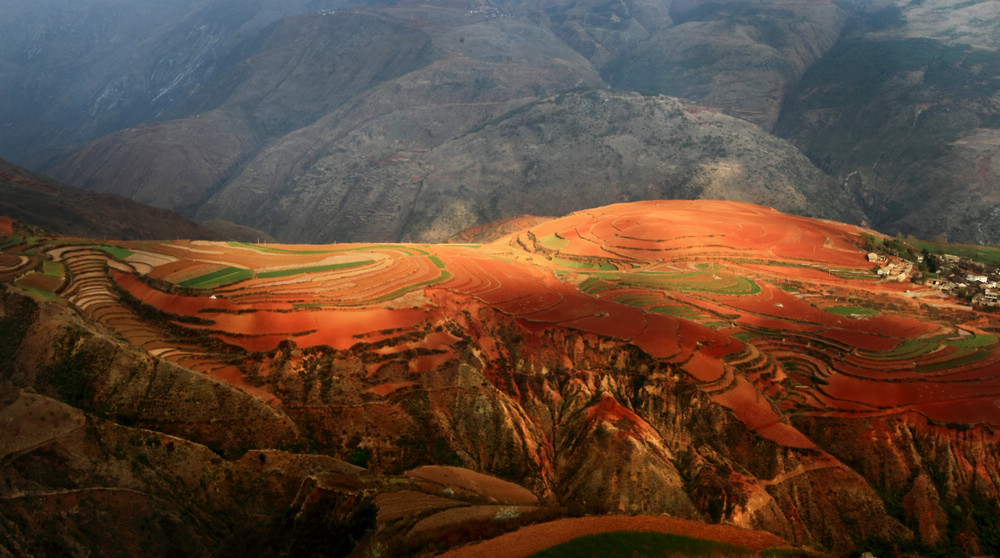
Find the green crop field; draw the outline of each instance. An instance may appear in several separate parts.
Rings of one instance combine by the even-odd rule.
[[[17,245],[22,243],[22,239],[16,235],[8,237],[2,242],[0,242],[0,250],[6,249],[6,248]]]
[[[445,265],[443,261],[437,256],[429,256],[429,258],[434,265],[439,269],[444,269]]]
[[[907,241],[915,245],[916,249],[933,254],[938,253],[953,255],[996,266],[1000,266],[1000,247],[966,244],[950,244],[919,240],[909,239]]]
[[[750,295],[760,293],[762,288],[753,281],[744,277],[732,276],[722,279],[716,279],[711,275],[698,273],[693,275],[681,274],[675,277],[663,277],[657,281],[647,277],[637,278],[630,277],[623,279],[622,285],[640,288],[655,288],[663,290],[683,291],[710,294],[737,295]]]
[[[552,234],[544,237],[538,238],[538,242],[544,247],[550,250],[558,251],[564,248],[568,244],[568,240],[560,237],[556,234]]]
[[[348,269],[373,263],[373,260],[363,260],[333,264],[286,269],[263,272],[257,274],[257,278],[275,278],[303,274]]]
[[[133,254],[133,252],[129,250],[120,247],[104,245],[99,245],[94,247],[103,251],[116,258],[123,260],[127,258]]]
[[[954,358],[944,361],[917,365],[917,372],[928,372],[955,369],[976,362],[985,358],[991,354],[986,351],[965,349],[966,353],[959,355],[955,355]]]
[[[58,262],[54,262],[44,261],[43,264],[43,273],[49,276],[63,278],[64,276],[64,267],[62,263]]]
[[[225,285],[252,278],[254,274],[250,269],[231,267],[227,267],[222,269],[183,281],[178,286],[200,289],[209,289]]]
[[[847,316],[855,315],[872,316],[877,316],[880,312],[870,308],[846,306],[833,306],[824,310],[829,313]]]
[[[567,268],[588,270],[615,271],[617,268],[612,264],[608,262],[584,262],[559,258],[552,258],[553,264]]]
[[[975,335],[958,340],[945,341],[947,345],[964,348],[980,348],[990,346],[997,342],[997,337],[991,334],[973,334]]]

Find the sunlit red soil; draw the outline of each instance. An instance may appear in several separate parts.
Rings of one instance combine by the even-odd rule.
[[[376,397],[412,388],[421,374],[455,360],[459,338],[441,329],[457,312],[490,311],[512,319],[529,334],[564,329],[634,346],[685,371],[704,390],[762,436],[792,447],[810,447],[811,442],[792,428],[769,401],[776,400],[783,413],[870,415],[916,410],[937,421],[1000,424],[1000,346],[996,318],[964,309],[960,321],[979,325],[956,327],[950,303],[919,285],[880,282],[872,271],[857,227],[787,215],[768,208],[732,202],[678,201],[622,204],[579,212],[559,219],[514,221],[530,226],[486,245],[257,245],[192,241],[114,243],[132,254],[115,259],[106,251],[79,246],[50,249],[50,258],[66,263],[73,281],[58,292],[133,344],[269,397],[274,396],[242,383],[239,371],[225,360],[226,351],[268,352],[289,341],[299,348],[323,346],[373,355],[364,368],[370,376],[387,358],[405,359],[408,377],[392,378],[365,388]],[[124,292],[141,306],[162,311],[160,322],[121,301]],[[58,281],[33,274],[24,280],[41,288],[58,289]],[[5,254],[0,262],[12,270],[23,264],[23,257]],[[487,353],[497,341],[480,336],[479,343]],[[468,335],[475,338],[475,316],[470,314]]]
[[[763,207],[732,202],[682,201],[619,204],[548,220],[523,218],[468,233],[468,241],[509,233],[490,244],[297,246],[189,241],[88,243],[55,240],[29,250],[13,241],[0,254],[0,279],[48,300],[59,297],[133,346],[234,386],[290,413],[316,413],[315,426],[335,433],[346,422],[356,431],[403,428],[402,396],[432,394],[438,389],[474,391],[502,379],[496,367],[510,367],[538,382],[587,382],[603,354],[640,354],[647,367],[682,377],[766,442],[818,454],[817,441],[791,425],[796,414],[829,417],[923,416],[929,423],[1000,426],[1000,320],[914,283],[885,283],[871,270],[860,228],[787,215]],[[411,471],[408,488],[377,497],[380,523],[420,517],[406,529],[434,531],[467,519],[530,512],[538,501],[527,489],[463,470],[439,467]],[[640,517],[559,522],[463,551],[486,555],[523,555],[598,529],[651,529],[729,541],[757,550],[783,544],[777,537],[744,530],[721,531],[668,519]],[[617,434],[639,442],[659,437],[651,417],[596,384],[580,420],[614,425]],[[328,408],[312,402],[294,378],[320,359],[320,354],[337,362],[327,372],[338,384],[336,420],[322,421]],[[496,389],[512,400],[533,397],[505,384]],[[468,362],[487,363],[468,380],[459,378]],[[547,472],[551,457],[525,450]],[[829,456],[799,467],[825,467],[836,460]],[[299,360],[277,375],[281,359]],[[787,472],[759,483],[782,483]]]

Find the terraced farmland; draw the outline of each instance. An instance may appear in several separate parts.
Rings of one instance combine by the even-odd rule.
[[[674,487],[686,445],[660,436],[681,427],[670,420],[702,405],[714,405],[748,441],[795,454],[767,479],[756,479],[748,448],[718,459],[734,471],[728,483],[758,497],[725,511],[732,523],[769,529],[793,540],[811,528],[805,519],[783,515],[774,524],[754,518],[752,506],[792,506],[778,487],[798,479],[797,468],[858,474],[824,449],[834,442],[800,426],[816,420],[904,420],[973,430],[995,448],[1000,422],[1000,319],[956,304],[924,286],[883,283],[869,267],[861,228],[782,214],[767,208],[728,201],[624,203],[548,220],[523,220],[527,227],[488,244],[299,246],[177,241],[66,244],[56,239],[31,246],[10,244],[0,260],[0,277],[25,289],[45,290],[137,348],[230,384],[291,414],[326,452],[347,457],[363,443],[377,469],[390,470],[420,459],[518,475],[533,492],[551,498],[572,498],[586,486],[566,476],[583,465],[612,477],[590,499],[618,511],[695,514],[687,496],[659,501],[674,488],[652,491],[622,481],[636,462],[666,467],[661,482]],[[379,499],[391,515],[457,508],[453,501],[397,494]],[[581,449],[592,443],[617,455],[596,465]],[[683,467],[706,467],[695,459]]]
[[[66,264],[72,279],[61,295],[138,345],[159,354],[186,355],[198,349],[185,343],[173,346],[155,333],[161,326],[135,318],[120,300],[120,292],[163,313],[171,327],[206,333],[236,350],[269,351],[288,338],[302,349],[319,344],[345,350],[360,339],[382,339],[379,330],[413,331],[433,325],[465,299],[511,317],[530,330],[570,329],[633,344],[679,365],[700,382],[738,376],[738,357],[748,343],[760,351],[773,385],[794,386],[795,398],[815,403],[783,407],[794,413],[881,412],[917,409],[935,420],[962,416],[958,408],[987,407],[1000,397],[1000,357],[995,334],[922,318],[933,302],[915,306],[877,282],[860,247],[861,228],[783,215],[767,208],[729,202],[649,202],[606,207],[547,221],[484,246],[347,245],[295,246],[200,242],[120,243],[51,250],[48,265]],[[23,286],[52,282],[51,291],[62,280],[34,271],[19,280]],[[791,295],[773,285],[789,278],[809,288]],[[26,256],[4,254],[9,270],[24,269]],[[918,386],[911,391],[883,388],[889,380]],[[961,385],[950,386],[947,378],[961,378]],[[856,274],[859,279],[843,279],[843,271]],[[449,350],[428,344],[421,350]]]

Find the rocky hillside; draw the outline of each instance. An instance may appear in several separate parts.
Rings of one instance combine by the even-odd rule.
[[[842,181],[854,194],[871,221],[886,231],[918,234],[928,238],[941,234],[950,239],[992,244],[1000,243],[1000,215],[995,208],[1000,198],[995,186],[1000,168],[1000,104],[1000,44],[993,30],[1000,22],[1000,3],[930,1],[890,4],[860,15],[829,54],[811,68],[789,95],[775,133],[796,143],[822,170]]]
[[[0,413],[18,428],[5,430],[1,523],[9,553],[76,554],[106,548],[119,528],[123,545],[137,544],[134,524],[149,523],[151,549],[175,536],[193,553],[224,555],[257,547],[293,554],[335,537],[347,546],[401,556],[430,551],[540,520],[578,514],[659,514],[768,531],[795,545],[838,556],[857,552],[961,555],[996,552],[1000,498],[996,401],[1000,395],[1000,323],[929,287],[881,280],[866,255],[877,234],[854,226],[791,216],[760,206],[730,202],[638,202],[584,210],[555,220],[521,219],[528,226],[489,244],[351,244],[296,246],[184,241],[8,245],[3,255],[0,362],[4,387]],[[148,516],[124,516],[127,505],[162,500]]]
[[[199,209],[198,217],[220,216],[231,221],[244,220],[281,238],[351,241],[374,239],[438,242],[471,226],[530,211],[540,214],[558,214],[607,202],[652,199],[724,198],[771,203],[782,210],[858,222],[864,218],[847,191],[818,171],[790,145],[741,120],[676,99],[593,89],[582,89],[527,103],[458,134],[426,137],[415,120],[427,118],[427,112],[461,114],[465,109],[448,106],[388,115],[366,122],[349,135],[358,135],[342,152],[311,151],[307,164],[276,170],[301,155],[308,145],[328,145],[327,139],[347,132],[326,119],[291,138],[273,143]],[[287,173],[296,173],[296,181],[286,182]],[[476,105],[471,114],[480,115],[482,108]]]
[[[203,220],[224,218],[288,241],[439,239],[458,233],[466,225],[540,211],[531,203],[577,195],[560,209],[657,197],[748,199],[793,211],[869,224],[881,230],[980,242],[1000,241],[992,184],[996,184],[996,38],[988,30],[998,14],[996,0],[737,2],[624,0],[619,2],[486,0],[462,2],[262,2],[194,1],[148,6],[125,17],[115,1],[46,2],[48,13],[22,0],[1,7],[0,63],[10,79],[0,86],[1,154],[83,187],[125,196]],[[659,95],[685,99],[758,127],[688,121],[697,131],[643,127],[640,118]],[[612,124],[574,113],[531,114],[582,87],[593,88],[631,106]],[[532,184],[533,161],[543,154],[560,173]],[[770,180],[780,174],[779,183],[797,183],[806,200],[773,191]],[[805,160],[760,132],[784,137],[809,158]],[[523,149],[558,138],[534,156],[507,147]],[[738,145],[768,145],[750,157]],[[686,140],[714,135],[712,144]],[[652,148],[673,142],[683,148]]]

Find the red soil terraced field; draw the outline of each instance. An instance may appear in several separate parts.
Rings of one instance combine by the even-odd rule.
[[[119,243],[96,254],[126,271],[82,271],[73,281],[104,276],[137,301],[165,312],[173,327],[202,332],[233,347],[252,352],[270,351],[287,339],[299,347],[324,346],[339,350],[382,343],[404,334],[419,334],[388,353],[414,360],[414,372],[444,365],[455,353],[446,341],[419,333],[443,326],[454,312],[473,305],[507,316],[534,334],[563,329],[634,344],[651,355],[679,366],[707,391],[718,394],[735,389],[742,367],[756,370],[750,388],[780,397],[790,380],[810,395],[782,405],[786,410],[807,413],[883,413],[917,408],[935,420],[960,421],[967,407],[970,421],[983,421],[983,411],[1000,399],[998,323],[991,315],[978,316],[986,327],[970,338],[911,295],[923,288],[911,284],[910,292],[882,283],[871,272],[858,227],[782,214],[769,208],[732,202],[676,201],[612,205],[542,222],[521,219],[531,227],[484,246],[362,245],[298,246],[208,242]],[[755,398],[715,396],[739,416],[757,416],[757,411],[741,409]],[[128,320],[118,320],[124,336],[148,343],[151,335]],[[412,379],[396,379],[372,393],[388,393],[409,386]],[[756,357],[752,364],[741,361],[750,346]],[[3,254],[13,267],[22,256]],[[50,258],[65,258],[64,250],[53,250]],[[775,421],[751,420],[756,428]],[[855,313],[828,309],[860,307]],[[25,281],[42,281],[36,273]],[[985,418],[1000,425],[1000,417]]]
[[[642,444],[677,426],[699,404],[719,411],[699,424],[708,429],[723,417],[740,427],[726,431],[753,444],[807,456],[787,467],[806,467],[816,455],[833,460],[814,431],[792,425],[805,421],[917,417],[936,427],[974,429],[986,438],[1000,426],[1000,317],[962,306],[921,284],[880,281],[867,257],[864,228],[786,215],[765,207],[731,202],[677,201],[618,204],[548,220],[519,219],[527,227],[485,245],[362,244],[306,246],[205,242],[6,242],[0,257],[0,283],[30,292],[43,303],[65,304],[139,349],[229,384],[308,423],[308,430],[345,456],[372,446],[387,469],[417,452],[443,463],[463,459],[528,477],[536,494],[552,496],[558,488],[554,464],[571,458],[556,454],[558,421],[583,421],[581,432],[604,432],[604,424],[635,437],[632,449],[608,459],[654,459]],[[544,538],[521,535],[468,553],[520,555],[596,529],[695,529],[663,518],[602,518],[549,525]],[[458,508],[448,500],[402,494],[379,500],[389,516],[405,509],[441,513],[434,521],[450,523]],[[471,487],[482,480],[437,468],[418,474],[409,483]],[[447,435],[401,433],[415,417],[454,429]],[[751,531],[705,535],[754,548]],[[496,498],[510,505],[534,506],[536,497],[527,491]],[[669,410],[642,408],[642,398],[652,393]],[[477,493],[511,489],[495,485],[476,487]],[[485,500],[476,513],[496,513]],[[606,509],[626,509],[612,501]]]

